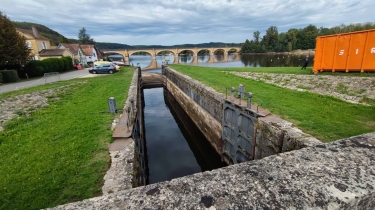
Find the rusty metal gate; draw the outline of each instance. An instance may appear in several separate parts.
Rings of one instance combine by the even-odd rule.
[[[238,105],[230,101],[225,100],[223,107],[222,132],[222,138],[224,142],[223,149],[223,153],[230,157],[234,164],[236,163],[249,161],[254,159],[255,143],[255,135],[256,129],[254,126],[256,125],[259,114],[252,110]]]

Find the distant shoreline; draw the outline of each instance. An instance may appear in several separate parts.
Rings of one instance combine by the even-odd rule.
[[[306,50],[302,50],[300,51],[284,52],[274,52],[258,53],[241,53],[241,55],[274,55],[278,54],[285,55],[314,55],[315,53],[316,52],[312,50],[310,51]]]

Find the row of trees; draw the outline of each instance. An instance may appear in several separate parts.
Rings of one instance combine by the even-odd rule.
[[[289,52],[298,49],[306,50],[307,49],[315,49],[315,40],[317,36],[329,35],[333,34],[344,33],[363,30],[374,29],[375,27],[375,22],[370,23],[359,24],[351,24],[347,25],[343,24],[342,25],[329,28],[322,27],[318,28],[314,25],[310,24],[304,28],[300,29],[293,28],[288,30],[287,32],[279,33],[276,26],[270,26],[267,30],[265,35],[261,39],[261,34],[258,30],[253,33],[253,40],[249,41],[248,38],[243,45],[241,49],[241,53],[253,53],[276,52]]]

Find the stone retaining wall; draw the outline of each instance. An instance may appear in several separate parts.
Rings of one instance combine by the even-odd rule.
[[[104,184],[102,188],[102,191],[104,195],[132,188],[134,178],[133,175],[133,169],[135,162],[134,140],[130,137],[131,138],[116,139],[112,144],[117,144],[116,149],[112,149],[110,144],[109,152],[111,159],[111,165],[109,169],[104,177]],[[133,100],[135,110],[137,101],[136,98],[138,82],[138,71],[135,69],[132,79],[128,92],[128,96],[125,102],[122,115],[126,115],[126,110],[128,110],[128,107],[132,107],[131,100],[132,98]],[[119,117],[113,121],[112,126],[112,131],[119,123]],[[135,115],[133,113],[131,122],[135,121],[134,120]]]
[[[222,109],[225,95],[217,92],[213,89],[199,82],[168,67],[165,67],[162,72],[166,79],[165,86],[171,92],[174,97],[187,113],[215,149],[219,155],[222,155],[223,140],[221,139],[222,131]],[[313,137],[292,126],[292,124],[276,116],[270,115],[265,117],[259,117],[256,124],[255,147],[255,159],[260,159],[275,154],[289,151],[315,145],[321,144],[320,141]],[[223,160],[229,164],[229,158],[223,155]]]
[[[345,139],[328,144],[315,146],[271,156],[266,158],[233,165],[223,168],[174,179],[170,181],[159,183],[111,194],[74,203],[64,205],[53,208],[57,210],[80,209],[209,209],[350,209],[375,209],[375,132]]]

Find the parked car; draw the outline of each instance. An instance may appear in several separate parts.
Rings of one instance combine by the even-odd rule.
[[[107,73],[112,74],[116,72],[117,71],[116,68],[115,64],[114,64],[111,62],[94,62],[94,66],[93,67],[89,69],[89,73],[95,74],[100,73]]]
[[[121,66],[125,66],[123,62],[115,61],[111,62],[114,63],[116,66],[116,70],[118,70],[119,71]]]
[[[74,64],[73,67],[74,69],[81,70],[83,69],[81,65],[77,64],[78,65]]]
[[[125,66],[125,63],[123,62],[117,61],[112,62],[119,66]]]

